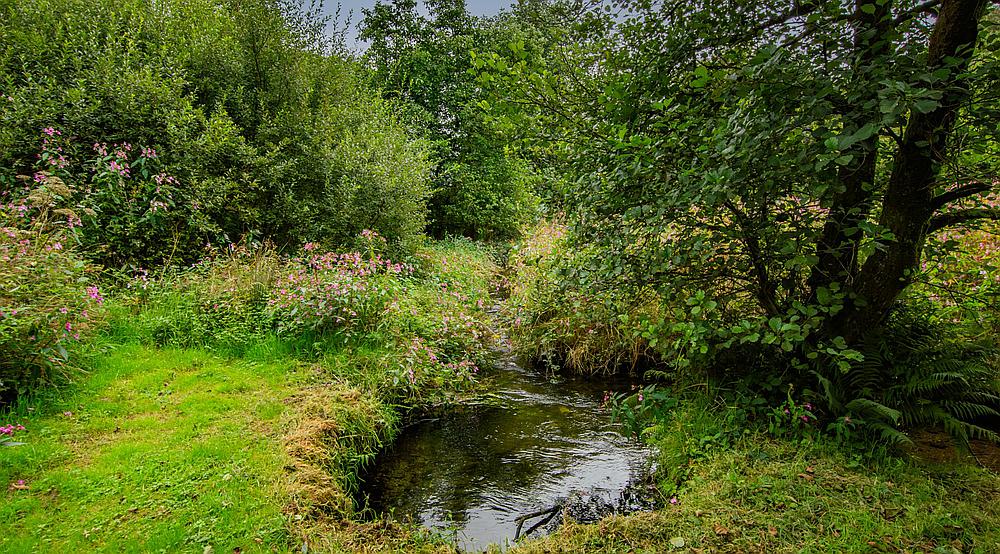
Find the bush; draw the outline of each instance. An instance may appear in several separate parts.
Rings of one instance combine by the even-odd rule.
[[[624,368],[632,369],[652,359],[651,343],[641,335],[641,322],[652,318],[657,312],[655,296],[641,302],[627,303],[611,291],[601,293],[593,292],[569,273],[576,272],[576,260],[565,243],[565,229],[561,225],[548,223],[539,226],[528,239],[513,248],[508,261],[509,299],[505,306],[505,318],[510,325],[510,337],[515,351],[521,358],[584,373],[614,372]]]
[[[334,55],[316,13],[299,11],[292,3],[270,0],[218,4],[209,0],[167,0],[163,3],[65,0],[0,1],[0,35],[5,38],[0,60],[0,169],[22,174],[33,166],[38,146],[34,129],[52,126],[62,130],[62,178],[86,193],[98,224],[84,230],[84,256],[115,268],[194,262],[202,256],[202,245],[266,240],[295,248],[308,241],[341,246],[366,229],[376,230],[400,251],[412,248],[424,230],[431,165],[427,143],[409,138],[390,105],[363,84],[362,70],[353,62]]]
[[[97,286],[90,283],[90,269],[73,248],[81,218],[71,205],[73,192],[62,179],[49,173],[40,172],[31,177],[19,176],[17,185],[7,177],[0,201],[0,321],[0,395],[5,396],[27,392],[38,385],[67,379],[77,367],[74,354],[80,342],[93,332],[99,319],[103,298]]]
[[[509,240],[519,237],[523,229],[535,223],[539,201],[533,190],[536,184],[531,171],[525,162],[495,152],[490,154],[473,153],[460,163],[445,163],[439,173],[439,182],[431,202],[432,218],[431,229],[436,235],[457,234],[481,240]]]

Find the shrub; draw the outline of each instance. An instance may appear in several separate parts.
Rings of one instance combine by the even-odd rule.
[[[99,318],[103,298],[98,287],[90,283],[90,269],[73,248],[80,223],[78,212],[72,208],[73,190],[59,177],[47,172],[37,172],[33,177],[19,176],[17,184],[9,178],[2,182],[0,201],[0,348],[0,395],[7,396],[26,392],[42,383],[50,383],[68,378],[77,367],[73,354],[80,342],[92,333]]]
[[[112,267],[191,263],[201,257],[201,245],[264,240],[294,248],[310,240],[337,246],[349,242],[364,228],[379,231],[399,252],[412,247],[424,230],[431,165],[427,143],[411,138],[394,113],[394,107],[365,85],[362,70],[353,62],[332,54],[316,12],[303,13],[292,3],[263,0],[221,4],[208,0],[166,0],[162,3],[66,0],[0,1],[0,36],[5,37],[0,59],[0,167],[15,173],[31,169],[37,150],[34,128],[58,124],[64,135],[65,179],[87,193],[98,224],[84,232],[85,256]]]
[[[514,248],[508,260],[509,298],[505,308],[505,317],[510,325],[510,337],[515,351],[521,358],[584,373],[614,372],[623,368],[633,368],[651,358],[650,342],[641,335],[640,323],[657,314],[655,294],[646,300],[627,303],[611,291],[600,293],[594,292],[579,280],[581,270],[585,279],[587,270],[577,268],[578,262],[565,244],[565,228],[557,224],[547,223],[539,226],[529,238]]]

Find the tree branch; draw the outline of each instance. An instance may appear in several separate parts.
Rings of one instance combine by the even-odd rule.
[[[893,20],[892,25],[897,26],[918,14],[927,12],[938,6],[941,2],[941,0],[927,0],[927,1],[920,3],[909,9],[902,12]]]
[[[784,24],[795,18],[810,14],[818,8],[818,3],[809,3],[805,5],[797,1],[791,9],[787,11],[773,16],[764,22],[754,27],[751,32],[755,34],[768,29],[774,26]]]
[[[957,200],[985,192],[992,190],[992,186],[988,184],[980,182],[973,182],[941,194],[932,199],[933,210],[939,210],[948,204]]]
[[[932,233],[948,227],[954,226],[973,221],[985,219],[1000,221],[1000,208],[977,208],[956,211],[937,215],[930,220],[928,229],[928,233]]]

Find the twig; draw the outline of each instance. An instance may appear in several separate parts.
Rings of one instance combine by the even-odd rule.
[[[542,525],[550,521],[555,514],[563,507],[561,503],[558,503],[552,507],[516,517],[517,526],[514,539],[516,542],[521,535],[521,531],[524,524],[527,520],[540,516],[547,515],[547,516],[531,527],[525,535],[528,535]]]

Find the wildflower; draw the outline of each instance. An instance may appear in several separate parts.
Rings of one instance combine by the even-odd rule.
[[[669,501],[671,503],[669,504],[675,505],[679,503],[679,501],[677,497],[675,496],[673,497],[671,497]]]
[[[800,416],[800,418],[802,421],[808,423],[810,419],[809,416],[805,415]]]
[[[86,292],[89,298],[96,300],[98,304],[102,304],[104,299],[100,292],[99,288],[96,286],[90,286],[86,288]]]

